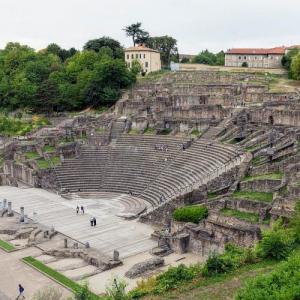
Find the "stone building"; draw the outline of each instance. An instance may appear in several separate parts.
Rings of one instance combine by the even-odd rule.
[[[225,66],[230,67],[241,67],[243,66],[253,68],[281,68],[281,60],[286,51],[286,47],[277,47],[275,48],[266,49],[262,48],[233,48],[228,50],[225,54]]]
[[[143,69],[143,71],[147,73],[160,70],[161,68],[161,62],[160,53],[157,51],[153,49],[148,48],[143,45],[138,45],[140,46],[131,47],[126,49],[125,52],[125,60],[129,68],[130,67],[132,66],[133,61],[139,61]]]

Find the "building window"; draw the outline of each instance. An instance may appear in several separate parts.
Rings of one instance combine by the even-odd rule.
[[[129,59],[129,54],[127,54],[127,59]]]
[[[146,54],[144,54],[144,60],[146,58]]]
[[[140,54],[140,60],[142,58],[142,54]]]
[[[131,53],[131,58],[134,59],[134,55],[132,54]]]
[[[136,59],[138,59],[138,54],[136,54]]]
[[[148,62],[145,62],[145,67],[148,68]]]
[[[241,60],[241,56],[239,56],[239,60]]]
[[[244,57],[245,61],[247,58],[245,55]]]

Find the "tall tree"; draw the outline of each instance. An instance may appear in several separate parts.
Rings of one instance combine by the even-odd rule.
[[[73,47],[68,50],[62,48],[58,45],[54,43],[52,43],[48,45],[46,49],[46,53],[50,53],[56,55],[60,58],[62,62],[67,61],[65,60],[71,57],[76,54],[77,50]]]
[[[172,37],[165,35],[167,36],[151,37],[149,38],[147,42],[147,46],[160,52],[161,53],[161,57],[162,63],[164,66],[169,66],[171,60],[174,61],[178,61],[179,58],[177,44],[177,40]]]
[[[137,43],[144,43],[148,40],[149,36],[149,33],[141,28],[142,24],[141,22],[136,22],[138,23],[135,23],[125,27],[123,30],[125,31],[127,36],[132,38],[133,43],[134,47]]]
[[[97,39],[95,39],[90,40],[84,45],[83,49],[86,50],[92,50],[96,52],[104,51],[109,48],[112,52],[112,57],[115,58],[119,58],[123,59],[124,57],[123,47],[121,45],[118,41],[113,39],[105,36]],[[106,53],[108,53],[107,50]]]

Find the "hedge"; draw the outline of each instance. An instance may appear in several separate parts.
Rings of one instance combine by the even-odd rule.
[[[187,207],[182,207],[178,208],[173,212],[173,216],[174,220],[182,222],[190,222],[198,224],[199,222],[208,216],[208,209],[204,206],[185,206]]]

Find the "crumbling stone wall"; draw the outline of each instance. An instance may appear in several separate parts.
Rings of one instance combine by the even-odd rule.
[[[262,179],[258,180],[244,181],[240,182],[240,188],[241,190],[252,191],[271,192],[277,191],[281,184],[281,180],[267,179]]]

